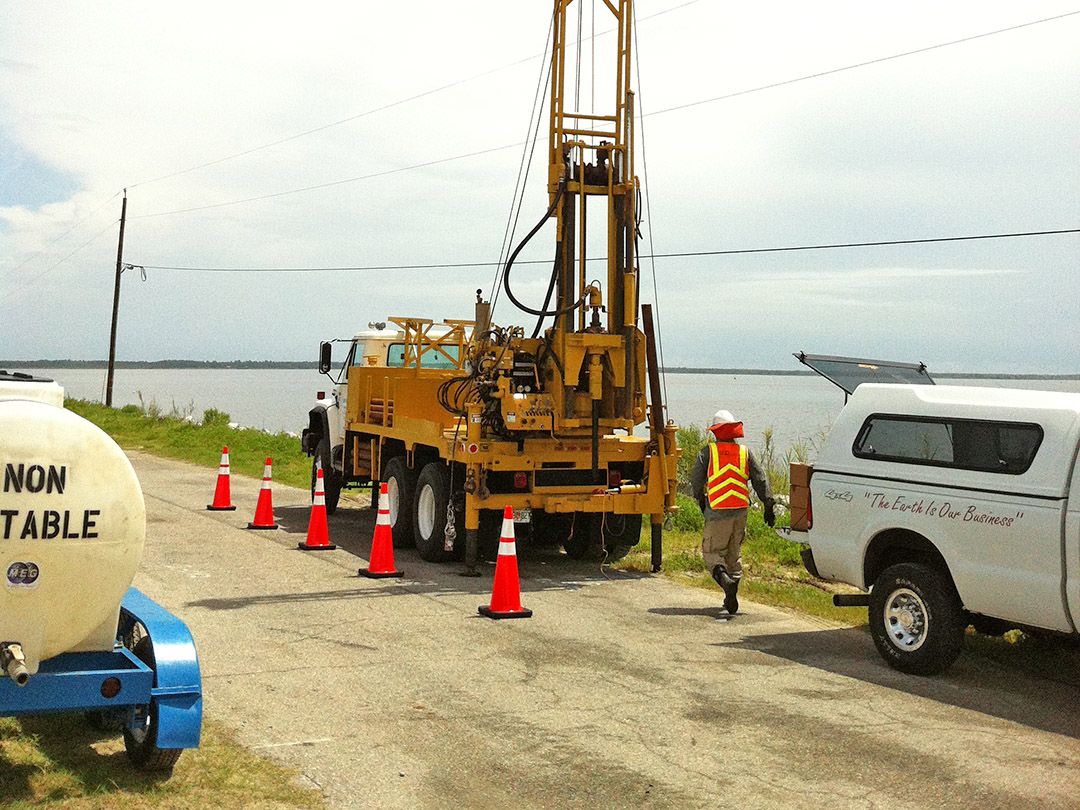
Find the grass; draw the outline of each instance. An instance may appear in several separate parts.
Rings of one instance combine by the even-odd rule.
[[[17,719],[0,717],[0,806],[8,810],[53,806],[71,810],[193,810],[204,808],[260,808],[273,809],[322,808],[321,793],[298,786],[295,773],[255,756],[235,742],[231,733],[213,722],[204,722],[201,748],[184,752],[170,778],[136,771],[128,762],[121,737],[93,730],[80,715],[56,715]]]
[[[83,400],[68,399],[66,407],[100,427],[122,446],[215,468],[219,465],[222,448],[228,446],[230,453],[230,463],[232,471],[261,479],[266,457],[273,457],[273,479],[284,484],[306,488],[310,486],[311,459],[301,451],[299,439],[285,433],[271,434],[255,429],[230,429],[229,415],[212,409],[204,412],[202,423],[191,420],[191,413],[174,408],[168,413],[163,412],[153,400],[142,407],[131,405],[116,409]]]

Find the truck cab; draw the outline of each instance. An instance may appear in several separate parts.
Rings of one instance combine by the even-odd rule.
[[[328,391],[320,391],[308,415],[308,427],[302,430],[301,449],[312,458],[312,493],[315,485],[316,471],[319,466],[323,468],[327,511],[332,514],[336,509],[342,487],[370,484],[370,476],[351,476],[344,469],[344,446],[346,434],[349,371],[354,367],[375,368],[403,368],[406,361],[406,338],[404,330],[381,322],[371,322],[367,330],[357,332],[351,339],[322,342],[320,354],[320,372],[326,376],[330,384]],[[424,358],[425,368],[454,368],[449,358],[433,354]],[[333,364],[334,343],[343,343],[347,349],[343,361],[335,368]],[[446,333],[450,328],[435,324],[431,331],[436,338]],[[454,346],[446,349],[452,356]],[[396,518],[396,505],[392,512]]]
[[[836,597],[837,604],[868,605],[870,630],[880,654],[896,669],[921,674],[941,672],[960,654],[964,629],[970,624],[999,633],[1014,627],[1075,634],[1080,610],[1080,484],[1080,394],[961,386],[863,383],[853,389],[813,467],[792,471],[793,539],[809,546],[803,560],[816,576],[871,591],[863,597]]]

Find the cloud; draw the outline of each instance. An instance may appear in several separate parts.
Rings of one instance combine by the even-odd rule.
[[[61,2],[34,9],[8,4],[0,13],[0,138],[26,160],[25,183],[0,183],[0,358],[105,357],[111,301],[121,187],[130,187],[125,259],[136,264],[217,267],[301,267],[492,262],[499,258],[521,156],[518,147],[301,193],[168,216],[145,217],[395,170],[524,141],[543,52],[550,12],[548,6],[479,0],[466,13],[446,3],[262,5],[258,16],[239,6],[195,2],[180,12],[152,4],[123,9]],[[642,251],[677,252],[1075,227],[1080,220],[1080,114],[1074,102],[1078,17],[643,120],[638,169],[650,181]],[[668,362],[712,364],[713,346],[727,346],[737,365],[782,366],[794,344],[892,356],[911,351],[986,370],[1024,363],[1045,371],[1075,371],[1076,325],[1063,301],[1075,298],[1075,237],[656,261]],[[1058,1],[1034,11],[1004,2],[913,3],[895,7],[853,2],[735,6],[700,2],[645,20],[678,2],[639,2],[640,108],[649,112],[1072,10]],[[469,317],[476,287],[491,288],[491,267],[453,271],[238,275],[150,271],[145,285],[132,273],[123,277],[119,355],[127,359],[308,357],[319,340],[392,315]],[[155,179],[481,74],[478,79],[251,154],[165,179]],[[522,206],[518,235],[547,208],[545,145],[540,145]],[[525,265],[514,270],[515,291],[540,298],[549,268]],[[552,229],[546,227],[522,258],[549,259],[553,251]],[[651,299],[652,277],[646,260],[642,298]],[[504,300],[496,318],[517,319]]]

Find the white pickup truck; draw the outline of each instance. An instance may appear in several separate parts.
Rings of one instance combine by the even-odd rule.
[[[823,579],[851,584],[870,593],[834,596],[836,605],[868,606],[870,631],[877,649],[891,666],[913,674],[936,674],[952,664],[961,651],[966,627],[999,634],[1013,627],[1077,634],[1080,608],[1080,394],[980,387],[866,383],[854,386],[812,468],[793,466],[791,539],[809,546],[802,555],[809,572]]]

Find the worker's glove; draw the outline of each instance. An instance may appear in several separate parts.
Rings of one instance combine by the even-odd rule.
[[[775,526],[774,504],[770,501],[764,505],[764,519],[767,525],[771,527]]]

